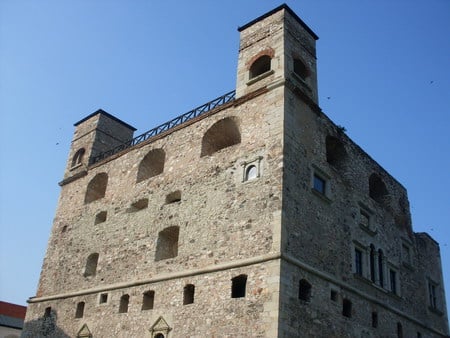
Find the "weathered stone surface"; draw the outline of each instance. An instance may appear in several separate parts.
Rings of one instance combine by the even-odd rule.
[[[236,100],[171,130],[92,165],[89,159],[131,137],[133,128],[101,111],[77,123],[58,206],[36,297],[30,298],[24,336],[79,337],[167,337],[394,337],[401,334],[405,337],[439,337],[449,334],[438,245],[426,234],[415,234],[412,229],[406,189],[347,137],[344,132],[325,116],[317,105],[317,81],[314,36],[285,5],[242,29],[237,73]],[[270,71],[251,79],[249,73],[252,63],[263,55],[271,57]],[[144,294],[153,290],[154,300],[151,309],[143,309]],[[86,151],[81,164],[73,166],[73,157],[82,147]],[[306,72],[295,75],[294,58],[304,65]],[[189,301],[183,301],[185,285],[194,285],[189,288]],[[84,302],[84,312],[76,314],[79,302]],[[430,299],[430,284],[436,299]]]

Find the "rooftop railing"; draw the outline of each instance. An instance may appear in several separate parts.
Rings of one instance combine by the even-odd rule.
[[[190,120],[206,113],[217,107],[235,100],[235,90],[233,90],[192,110],[175,118],[156,127],[138,136],[96,156],[91,159],[90,163],[91,165],[122,151],[128,148],[132,147],[149,139],[184,123]]]

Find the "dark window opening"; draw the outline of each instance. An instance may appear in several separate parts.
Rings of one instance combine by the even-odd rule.
[[[98,213],[95,218],[95,224],[97,224],[105,222],[107,218],[107,211],[102,211]]]
[[[140,163],[139,165],[136,182],[138,183],[145,180],[158,175],[164,171],[165,158],[165,154],[164,150],[160,149],[153,149],[147,153],[147,154]]]
[[[108,295],[107,293],[103,293],[100,295],[99,302],[100,304],[104,304],[107,303],[108,299]]]
[[[241,143],[241,137],[238,125],[235,117],[228,117],[218,121],[214,124],[207,130],[202,139],[201,157],[211,155],[219,150]]]
[[[385,184],[380,177],[376,174],[372,174],[369,179],[369,196],[376,201],[380,203],[385,203],[388,196],[388,191]]]
[[[397,290],[396,271],[392,270],[389,271],[390,275],[390,289],[392,293],[397,294]]]
[[[378,266],[379,282],[381,287],[384,287],[384,261],[383,252],[380,248],[378,251]]]
[[[363,276],[363,272],[362,255],[362,251],[358,249],[355,248],[355,253],[354,251],[355,257],[355,273],[360,276]]]
[[[429,289],[429,299],[430,307],[434,309],[437,309],[437,304],[436,289],[436,285],[435,285],[430,282],[428,283]]]
[[[343,144],[338,138],[330,136],[326,136],[326,156],[327,162],[336,167],[340,167],[344,165],[347,155],[345,148]]]
[[[337,301],[338,295],[337,291],[333,290],[331,290],[330,295],[330,299],[333,301]]]
[[[397,324],[397,337],[399,338],[403,338],[403,330],[402,325],[399,321]]]
[[[171,193],[166,196],[166,204],[174,203],[182,201],[181,200],[181,192],[182,191],[178,190]]]
[[[376,279],[375,272],[375,248],[372,244],[370,247],[370,278],[373,283],[375,283]]]
[[[161,333],[159,333],[155,335],[154,338],[165,338],[165,336]]]
[[[325,195],[326,189],[326,181],[322,178],[315,174],[314,173],[313,184],[313,189],[317,191],[324,195]]]
[[[91,276],[95,276],[98,262],[99,256],[99,254],[97,253],[92,253],[92,254],[88,256],[86,263],[84,275],[86,277]]]
[[[52,308],[51,307],[47,307],[45,308],[44,317],[50,317],[51,315]]]
[[[108,179],[108,175],[105,173],[99,173],[90,181],[87,187],[86,193],[85,196],[85,203],[89,203],[95,201],[104,197],[106,191]]]
[[[312,287],[310,283],[306,280],[305,279],[301,279],[299,283],[299,291],[298,298],[301,300],[309,302],[311,298],[311,291]]]
[[[80,302],[77,304],[75,318],[82,318],[84,315],[85,302]]]
[[[294,59],[294,71],[302,80],[306,80],[309,74],[308,69],[304,63],[299,59]]]
[[[119,311],[119,313],[124,313],[128,312],[129,299],[129,295],[125,294],[127,295],[123,295],[120,300]]]
[[[171,226],[159,232],[156,247],[155,257],[155,261],[157,261],[175,257],[178,255],[179,226]]]
[[[378,326],[378,316],[377,312],[372,312],[372,326],[373,328],[377,328]]]
[[[148,310],[153,309],[154,305],[154,301],[155,293],[154,291],[148,291],[143,294],[143,301],[141,310]]]
[[[189,284],[184,287],[183,296],[183,305],[186,305],[194,303],[194,300],[195,286],[191,284]]]
[[[271,60],[270,56],[266,55],[261,56],[261,57],[254,61],[250,68],[249,80],[250,79],[252,79],[271,70]]]
[[[78,150],[73,157],[71,165],[71,167],[74,167],[82,163],[85,152],[85,150],[86,149],[82,148]]]
[[[342,315],[346,317],[351,318],[352,314],[352,302],[349,300],[344,298],[343,303]]]
[[[234,277],[232,280],[232,292],[231,297],[234,298],[240,298],[245,297],[246,293],[246,289],[247,275],[241,275]]]

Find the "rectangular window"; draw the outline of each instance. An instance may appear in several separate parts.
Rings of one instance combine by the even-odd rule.
[[[397,279],[396,281],[397,275],[395,270],[390,269],[390,289],[392,293],[397,294]]]
[[[315,174],[314,173],[313,182],[313,189],[317,191],[324,195],[325,195],[326,189],[326,181],[322,178]]]
[[[436,289],[436,285],[430,281],[429,282],[428,284],[429,288],[429,299],[430,307],[433,309],[437,309],[437,304]]]
[[[104,304],[107,303],[108,298],[108,294],[106,293],[102,293],[104,294],[100,294],[99,302],[100,304]]]
[[[360,276],[364,275],[363,274],[362,256],[362,251],[358,249],[355,248],[355,273]]]

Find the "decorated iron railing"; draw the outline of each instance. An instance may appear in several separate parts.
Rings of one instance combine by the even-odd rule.
[[[235,92],[234,90],[209,102],[175,118],[152,129],[130,140],[96,156],[91,159],[90,164],[93,164],[131,147],[132,147],[151,138],[186,122],[190,120],[206,113],[219,106],[232,101],[235,99]]]

